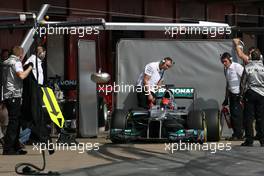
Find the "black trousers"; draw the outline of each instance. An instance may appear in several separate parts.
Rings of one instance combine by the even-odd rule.
[[[142,91],[143,92],[137,92],[137,97],[138,107],[144,108],[145,109],[149,109],[148,100],[148,96],[144,94],[146,93]]]
[[[149,105],[148,94],[144,91],[144,87],[140,86],[137,86],[137,90],[142,90],[137,92],[137,97],[138,107],[144,108],[145,109],[149,109]],[[152,95],[155,99],[155,93],[151,92]]]
[[[242,128],[243,124],[242,114],[242,108],[240,102],[240,96],[238,94],[234,94],[230,93],[229,98],[230,106],[231,122],[233,129],[233,135],[231,136],[237,137],[239,138],[243,136],[243,132]]]
[[[252,90],[247,90],[246,94],[245,95],[245,101],[244,116],[244,120],[245,136],[247,141],[249,142],[253,142],[253,132],[254,134],[253,127],[253,123],[254,119],[256,119],[256,123],[258,123],[258,128],[256,128],[260,142],[264,142],[264,97]]]
[[[20,125],[19,120],[21,109],[21,98],[9,98],[11,99],[7,99],[4,101],[8,111],[9,122],[7,128],[6,134],[4,139],[5,141],[4,147],[4,151],[17,151],[19,148],[19,139]]]

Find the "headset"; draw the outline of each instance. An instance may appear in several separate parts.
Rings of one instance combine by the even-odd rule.
[[[172,61],[174,60],[169,57],[166,57],[160,61],[160,64],[164,64],[166,61],[167,60],[171,60],[173,66],[175,63],[176,62]]]
[[[230,53],[226,52],[222,54],[220,54],[220,59],[221,61],[226,58],[227,59],[232,63],[233,61],[233,59]]]
[[[166,57],[160,61],[161,66],[162,65],[167,61],[165,60],[170,60],[172,63],[173,66],[175,63],[172,58],[168,57]],[[165,70],[163,70],[159,81],[162,80],[163,76],[164,76]]]

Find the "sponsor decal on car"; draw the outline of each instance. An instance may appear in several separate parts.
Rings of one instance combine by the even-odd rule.
[[[192,98],[194,95],[194,88],[182,87],[180,88],[173,88],[169,89],[173,94],[175,98],[179,97],[183,97]],[[164,94],[167,89],[163,88],[159,89],[156,93],[157,97],[163,97]]]

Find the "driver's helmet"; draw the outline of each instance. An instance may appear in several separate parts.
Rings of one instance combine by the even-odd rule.
[[[174,96],[171,90],[166,90],[163,97],[162,98],[161,102],[161,106],[167,108],[172,109],[176,109],[176,105],[174,101]]]

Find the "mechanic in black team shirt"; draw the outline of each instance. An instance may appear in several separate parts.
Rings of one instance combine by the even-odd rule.
[[[226,94],[225,99],[222,105],[225,106],[229,105],[231,117],[231,124],[233,129],[233,133],[231,138],[228,138],[228,140],[232,140],[236,141],[237,140],[241,140],[243,135],[242,126],[242,107],[240,101],[241,101],[240,94],[240,83],[242,74],[244,69],[242,65],[239,64],[232,61],[232,56],[228,53],[226,52],[221,55],[221,61],[224,66],[224,71],[226,79]]]
[[[257,124],[258,122],[257,134],[258,132],[258,140],[260,141],[260,145],[264,148],[264,69],[263,62],[261,59],[261,54],[258,49],[254,49],[249,56],[249,60],[247,65],[245,67],[242,78],[241,87],[242,85],[241,92],[241,96],[244,92],[244,118],[245,138],[245,142],[240,145],[243,146],[253,146],[253,121],[255,117]]]
[[[141,91],[137,92],[138,106],[146,109],[150,108],[153,104],[155,100],[153,95],[152,94],[158,86],[161,86],[164,73],[164,71],[168,69],[174,64],[173,60],[169,57],[166,57],[160,61],[156,62],[152,62],[146,65],[144,70],[140,75],[137,81],[137,87],[141,87]]]
[[[233,41],[234,45],[238,58],[239,58],[243,61],[244,65],[247,65],[251,59],[251,57],[250,57],[252,52],[256,49],[258,48],[254,47],[251,47],[249,48],[247,53],[244,53],[243,51],[243,47],[241,47],[241,43],[244,43],[238,38],[234,38]],[[257,139],[259,139],[259,134],[258,134],[260,123],[256,122],[255,125],[255,129],[257,133],[256,134],[254,138]],[[263,61],[263,56],[261,55],[260,59]]]
[[[4,140],[3,155],[23,155],[28,153],[20,148],[18,137],[19,139],[20,122],[19,124],[20,118],[21,103],[22,97],[23,85],[23,81],[29,74],[32,70],[33,63],[30,63],[28,68],[24,70],[22,66],[22,62],[24,58],[24,49],[19,46],[15,46],[13,49],[13,54],[6,60],[4,62],[5,69],[3,71],[4,79],[3,84],[4,102],[7,108],[8,112],[9,122],[7,127],[6,134]]]

